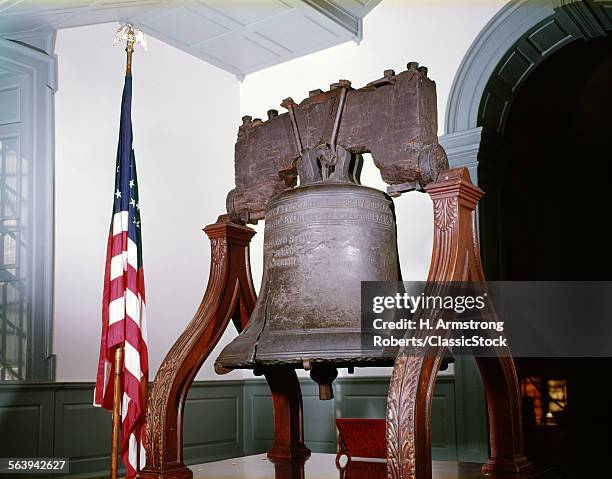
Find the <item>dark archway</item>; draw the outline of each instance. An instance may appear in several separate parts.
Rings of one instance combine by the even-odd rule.
[[[490,134],[484,129],[478,167],[479,184],[487,193],[480,212],[482,244],[486,257],[492,260],[485,264],[489,279],[585,281],[612,279],[612,253],[607,232],[612,174],[612,37],[601,36],[590,40],[572,42],[550,56],[535,69],[515,93],[500,133]],[[607,404],[609,376],[612,369],[611,358],[581,359],[517,358],[517,366],[523,389],[527,454],[534,462],[558,464],[569,471],[569,477],[586,477],[587,473],[609,474],[607,436],[612,428],[611,416]]]
[[[612,254],[607,254],[610,239],[604,233],[608,215],[608,193],[612,187],[612,37],[602,37],[588,42],[575,42],[558,51],[539,67],[519,90],[510,108],[501,140],[504,146],[503,159],[484,156],[479,165],[480,186],[488,192],[496,189],[496,205],[482,204],[488,215],[482,222],[494,221],[500,225],[501,280],[604,280],[612,278]]]

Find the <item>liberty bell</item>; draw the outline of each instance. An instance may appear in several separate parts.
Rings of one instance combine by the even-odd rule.
[[[258,369],[275,365],[288,365],[309,370],[312,379],[319,383],[320,399],[333,398],[331,384],[337,374],[337,367],[374,366],[391,366],[395,358],[384,352],[363,350],[361,339],[361,281],[400,281],[397,247],[395,214],[392,200],[386,193],[360,184],[359,178],[363,159],[360,154],[352,154],[338,145],[332,150],[327,144],[303,151],[297,166],[300,184],[271,198],[266,207],[264,241],[264,270],[260,294],[248,324],[242,333],[222,351],[215,364],[218,371],[240,368]]]

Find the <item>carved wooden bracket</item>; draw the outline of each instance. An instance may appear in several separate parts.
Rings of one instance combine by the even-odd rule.
[[[228,215],[221,215],[216,223],[203,228],[211,242],[211,263],[209,281],[203,300],[195,316],[167,354],[156,375],[149,400],[146,422],[146,442],[147,464],[137,477],[141,479],[178,479],[191,478],[194,474],[183,464],[183,411],[186,395],[198,370],[217,344],[231,319],[239,331],[245,327],[256,301],[256,294],[252,283],[248,253],[250,240],[256,232],[250,228],[230,222]]]
[[[387,412],[387,473],[389,479],[432,479],[431,453],[431,409],[436,376],[445,353],[444,348],[421,348],[409,351],[403,347],[399,353],[394,366],[389,390]],[[428,281],[434,282],[467,281],[486,281],[481,263],[475,223],[475,209],[484,192],[471,183],[467,168],[457,168],[441,173],[437,181],[428,185],[427,190],[433,200],[434,214],[434,242]],[[485,388],[489,421],[490,456],[483,468],[484,473],[505,472],[520,472],[532,467],[523,454],[523,447],[520,393],[514,363],[509,350],[497,349],[498,357],[476,358]],[[490,303],[487,309],[495,315],[493,307]]]
[[[231,222],[228,215],[221,215],[215,224],[207,226],[204,230],[211,242],[211,265],[208,285],[202,302],[195,316],[167,354],[158,371],[152,388],[147,411],[146,434],[147,465],[136,477],[140,479],[187,479],[193,477],[192,471],[183,464],[183,413],[185,398],[195,376],[222,336],[231,318],[240,333],[246,325],[256,302],[256,295],[251,278],[249,256],[249,244],[256,231],[248,227]],[[311,452],[303,444],[303,420],[301,392],[295,369],[281,367],[264,368],[263,372],[272,392],[275,423],[275,444],[268,454],[271,460],[278,461],[296,460],[307,457]]]

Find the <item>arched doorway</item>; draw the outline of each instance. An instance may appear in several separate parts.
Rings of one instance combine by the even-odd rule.
[[[480,183],[484,189],[497,189],[498,202],[485,208],[491,217],[482,218],[482,223],[494,221],[500,225],[502,238],[498,247],[501,266],[498,276],[505,280],[604,280],[612,278],[612,255],[606,253],[609,247],[607,235],[598,233],[606,223],[608,196],[612,174],[612,53],[612,37],[601,37],[588,42],[575,42],[555,53],[535,71],[519,90],[509,110],[502,136],[507,161],[492,163],[490,156],[479,163]]]
[[[495,251],[499,260],[491,274],[502,280],[535,280],[580,281],[609,280],[612,276],[612,256],[609,252],[609,240],[602,227],[606,222],[612,165],[609,160],[612,150],[612,37],[601,37],[587,42],[575,42],[558,51],[539,66],[520,88],[510,106],[499,143],[503,145],[504,157],[484,156],[478,167],[481,187],[495,194],[482,202],[481,223],[483,231],[494,230],[492,235],[483,235],[484,246]],[[609,359],[575,359],[517,358],[517,368],[522,385],[526,419],[525,428],[527,453],[533,461],[565,465],[574,469],[582,467],[581,458],[586,460],[598,446],[596,438],[610,419],[597,405],[612,363]]]
[[[484,266],[489,279],[518,280],[609,280],[612,255],[607,253],[607,239],[602,227],[606,222],[612,146],[612,40],[609,35],[612,25],[612,9],[609,2],[547,2],[513,1],[503,8],[479,35],[466,56],[455,79],[447,108],[446,135],[439,140],[445,146],[452,166],[467,166],[486,194],[479,211],[479,223]],[[590,473],[606,474],[607,440],[603,440],[612,425],[607,406],[600,406],[608,394],[607,379],[612,363],[608,358],[594,360],[576,359],[519,359],[517,363],[525,405],[527,454],[534,462],[559,464],[572,477],[586,477]],[[470,365],[463,365],[464,377],[456,381],[458,389],[476,373]],[[458,390],[455,395],[466,395],[466,390]]]

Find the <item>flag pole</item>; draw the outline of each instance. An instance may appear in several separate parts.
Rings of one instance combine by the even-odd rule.
[[[115,374],[114,377],[113,400],[112,421],[111,463],[111,479],[117,479],[118,475],[118,468],[120,452],[120,443],[119,439],[121,424],[121,404],[122,400],[121,381],[121,377],[123,369],[124,344],[122,343],[115,348],[114,365]],[[115,45],[124,39],[126,42],[126,76],[131,76],[132,70],[132,58],[135,44],[138,43],[146,49],[146,39],[143,32],[128,23],[120,27],[115,35],[113,43]]]
[[[118,469],[119,441],[119,436],[121,413],[121,376],[123,360],[123,346],[121,345],[115,349],[114,368],[115,370],[114,383],[113,410],[112,415],[112,433],[111,456],[111,479],[117,479]]]
[[[128,24],[128,32],[126,46],[125,50],[127,58],[126,59],[126,76],[131,75],[132,71],[132,55],[134,51],[134,47],[135,37],[134,31],[132,25]]]
[[[115,374],[114,378],[113,399],[112,424],[111,461],[111,479],[117,479],[118,475],[118,467],[120,451],[119,441],[121,417],[121,375],[123,364],[123,343],[115,349],[114,366]],[[131,75],[132,61],[132,56],[134,49],[134,45],[135,37],[132,25],[127,24],[126,53],[126,76]]]

